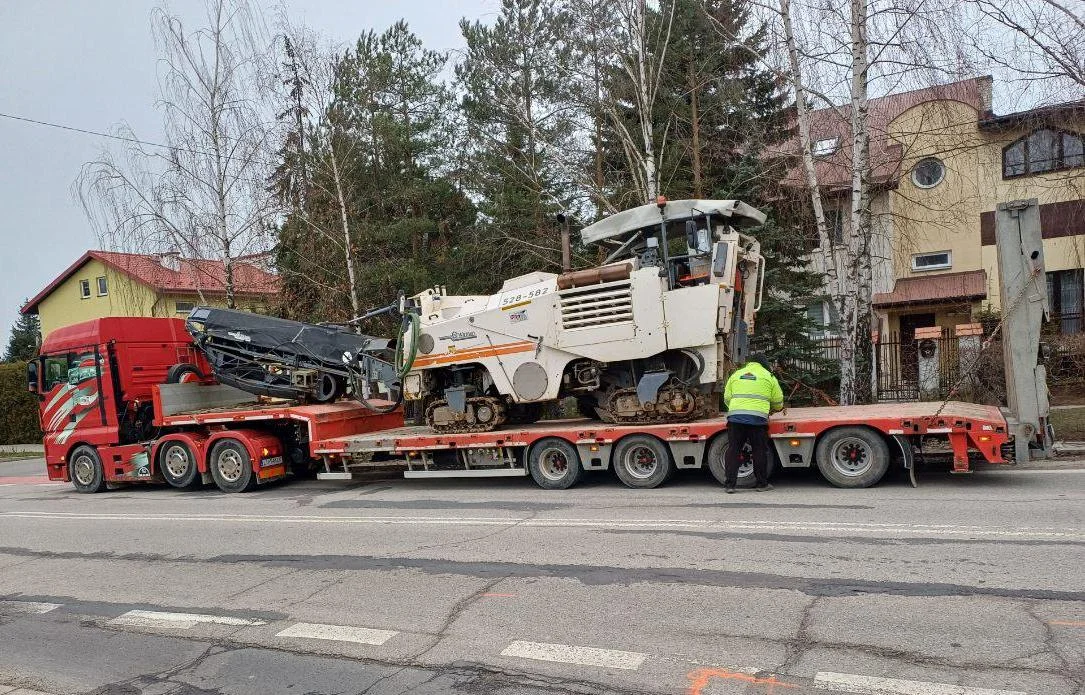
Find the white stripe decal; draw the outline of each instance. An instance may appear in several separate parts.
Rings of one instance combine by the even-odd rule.
[[[969,687],[949,684],[924,682],[827,672],[818,672],[814,680],[814,686],[818,689],[867,695],[1028,695],[1021,691],[1015,691]]]
[[[33,614],[42,614],[50,612],[62,606],[63,604],[41,602],[10,600],[0,600],[0,612],[22,613]]]
[[[276,636],[348,642],[379,646],[398,634],[396,631],[383,630],[358,627],[305,623],[297,623],[277,633]]]
[[[232,626],[255,626],[267,624],[263,621],[202,614],[180,613],[138,610],[131,610],[109,621],[111,625],[146,627],[172,627],[180,629],[188,629],[198,624],[216,624]]]
[[[535,660],[630,670],[637,670],[647,657],[647,654],[632,652],[558,644],[515,641],[501,652],[501,656],[522,658]]]

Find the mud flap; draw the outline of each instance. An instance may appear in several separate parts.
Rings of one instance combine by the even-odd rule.
[[[893,435],[892,439],[896,442],[900,449],[903,459],[904,466],[908,470],[910,482],[913,488],[918,487],[914,457],[910,440],[907,436],[899,435]]]

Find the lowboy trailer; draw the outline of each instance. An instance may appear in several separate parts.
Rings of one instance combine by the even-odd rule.
[[[688,423],[628,426],[610,425],[590,420],[548,421],[486,433],[437,434],[419,425],[311,441],[311,454],[322,459],[325,470],[317,476],[326,479],[348,479],[369,466],[373,455],[403,460],[405,478],[531,476],[542,488],[563,489],[577,484],[584,472],[613,469],[620,480],[631,488],[655,488],[678,470],[708,467],[717,480],[723,482],[723,454],[727,445],[726,419],[721,417]],[[914,473],[915,462],[931,439],[941,440],[945,452],[951,456],[953,472],[970,472],[973,460],[1004,465],[1009,442],[1007,423],[999,408],[958,402],[945,403],[907,403],[836,407],[794,408],[769,420],[773,448],[770,466],[788,468],[817,466],[828,483],[844,488],[867,487],[879,482],[894,463]],[[743,461],[739,474],[739,485],[753,484],[752,466]]]

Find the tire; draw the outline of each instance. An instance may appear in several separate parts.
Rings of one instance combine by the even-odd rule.
[[[343,379],[333,374],[325,373],[321,373],[313,395],[314,400],[319,403],[328,403],[336,400],[345,392],[345,383]]]
[[[725,430],[712,441],[706,451],[705,460],[712,475],[721,485],[725,484],[724,456],[729,442],[728,436]],[[744,448],[743,454],[746,458],[745,462],[741,458],[735,486],[742,488],[751,488],[756,484],[752,463],[749,459],[749,445]],[[770,450],[766,452],[767,460],[767,478],[771,479],[776,469],[776,456],[770,441]]]
[[[204,380],[205,376],[195,365],[188,363],[180,363],[172,366],[168,369],[166,377],[166,383],[174,384],[181,383],[191,383]]]
[[[100,457],[95,448],[87,445],[79,445],[69,455],[69,476],[73,485],[78,492],[87,494],[101,492],[105,490],[107,486],[104,475],[104,469]]]
[[[531,476],[540,487],[553,490],[570,488],[580,480],[583,474],[580,458],[575,446],[565,440],[555,437],[548,437],[534,443],[528,453],[528,466]]]
[[[252,468],[251,458],[247,450],[238,440],[228,438],[220,440],[214,444],[208,457],[208,468],[217,487],[222,491],[228,493],[241,493],[253,490],[257,484],[257,478]]]
[[[863,488],[872,486],[881,480],[887,471],[890,463],[890,453],[887,444],[880,435],[864,427],[844,427],[831,430],[819,439],[815,452],[817,466],[826,480],[836,487],[847,488]]]
[[[613,467],[619,479],[627,486],[633,488],[654,488],[660,485],[670,477],[675,467],[669,449],[666,444],[654,437],[648,435],[634,434],[625,437],[618,442],[614,449],[612,456]]]
[[[190,447],[182,441],[169,441],[162,446],[158,453],[158,468],[166,482],[173,487],[183,490],[192,490],[200,487],[201,480],[196,459]]]

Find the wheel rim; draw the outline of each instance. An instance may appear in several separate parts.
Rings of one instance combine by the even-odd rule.
[[[238,481],[241,477],[244,470],[244,463],[240,454],[232,449],[228,449],[221,452],[217,458],[216,465],[221,476],[226,482],[232,483]]]
[[[179,479],[183,477],[188,472],[191,461],[186,448],[180,445],[170,446],[164,457],[165,468],[171,477]]]
[[[82,454],[77,457],[73,463],[73,474],[78,483],[87,486],[92,485],[94,478],[94,463],[92,457],[86,454]]]
[[[870,470],[873,464],[873,457],[869,446],[863,440],[856,437],[846,437],[837,442],[833,447],[830,453],[830,460],[833,467],[836,471],[845,476],[852,477],[860,476]]]
[[[554,448],[548,448],[543,451],[540,457],[540,469],[544,477],[553,481],[559,481],[565,476],[569,468],[569,461],[564,451]]]
[[[623,457],[623,466],[630,475],[638,479],[646,479],[652,476],[659,467],[659,460],[652,448],[646,445],[636,445],[627,450]]]

